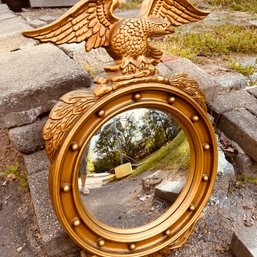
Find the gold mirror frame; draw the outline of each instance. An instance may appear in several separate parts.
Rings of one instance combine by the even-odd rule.
[[[146,256],[160,256],[166,251],[182,246],[190,235],[197,221],[201,217],[203,209],[207,202],[212,190],[216,176],[217,160],[217,148],[215,135],[207,115],[204,105],[200,105],[202,101],[195,101],[192,93],[183,88],[183,83],[171,78],[167,80],[163,78],[153,82],[132,84],[119,89],[97,100],[85,90],[71,92],[62,97],[60,102],[55,106],[45,127],[44,133],[47,153],[51,160],[51,166],[49,176],[49,185],[53,206],[60,221],[70,237],[82,248],[92,256],[107,257],[120,257],[131,256],[135,257]],[[161,216],[147,225],[131,229],[112,228],[102,223],[90,214],[83,205],[79,192],[77,181],[81,157],[84,150],[92,137],[100,127],[117,114],[132,109],[145,107],[158,109],[172,114],[179,122],[187,137],[190,147],[191,164],[185,186],[175,203]],[[200,93],[199,89],[195,88],[193,93]],[[82,99],[84,106],[78,106]]]
[[[148,39],[154,36],[163,36],[174,33],[174,27],[204,19],[209,13],[198,9],[186,0],[144,0],[138,16],[134,18],[123,18],[115,15],[114,11],[119,5],[119,0],[81,0],[66,13],[50,25],[31,31],[27,31],[22,34],[44,42],[51,42],[57,44],[85,42],[85,50],[89,51],[94,48],[104,47],[114,61],[113,65],[104,67],[106,73],[94,80],[95,84],[92,94],[85,90],[74,91],[64,95],[52,110],[49,119],[44,127],[43,136],[46,142],[46,151],[51,163],[49,178],[49,188],[53,206],[60,221],[70,237],[82,248],[88,253],[95,257],[123,257],[160,256],[167,251],[179,247],[186,242],[202,212],[212,190],[215,180],[217,164],[217,148],[215,135],[206,113],[205,99],[196,82],[188,79],[186,74],[175,74],[168,78],[160,77],[156,66],[161,60],[162,52],[149,44]],[[177,200],[163,215],[146,225],[131,229],[112,228],[96,220],[83,205],[79,193],[77,180],[81,157],[89,141],[104,123],[121,112],[140,107],[145,108],[156,108],[172,114],[179,122],[187,137],[190,147],[191,162],[186,183]]]

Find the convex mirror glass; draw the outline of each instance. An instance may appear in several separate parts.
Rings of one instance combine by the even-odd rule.
[[[80,168],[78,180],[78,187],[80,191],[81,199],[86,210],[99,221],[111,227],[120,228],[133,228],[145,225],[153,221],[162,215],[176,200],[185,185],[190,164],[190,149],[188,141],[184,132],[176,119],[171,114],[161,110],[146,108],[139,108],[124,112],[114,117],[104,124],[91,139],[83,153]]]

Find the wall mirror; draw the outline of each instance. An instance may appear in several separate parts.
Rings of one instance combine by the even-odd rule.
[[[151,108],[139,108],[120,113],[107,122],[94,134],[82,155],[78,180],[78,186],[81,194],[81,200],[86,210],[93,216],[101,222],[111,227],[122,228],[133,228],[145,225],[155,220],[168,210],[170,206],[176,201],[186,182],[190,163],[190,150],[189,143],[186,136],[178,122],[172,115],[167,112]]]
[[[71,92],[64,96],[54,109],[46,127],[55,129],[56,127],[65,128],[65,123],[73,122],[67,133],[58,134],[59,130],[46,130],[52,133],[47,143],[48,157],[52,158],[49,179],[50,191],[54,208],[59,219],[69,236],[91,256],[103,257],[144,256],[154,257],[183,245],[191,233],[201,215],[213,187],[216,172],[217,156],[215,136],[200,97],[198,103],[186,92],[171,85],[175,84],[178,78],[150,83],[136,83],[113,92],[97,100],[92,94],[82,90]],[[63,141],[58,150],[54,149],[56,137]],[[72,115],[66,117],[70,107]],[[63,117],[57,122],[57,115]],[[82,186],[85,180],[85,193]]]
[[[104,67],[105,73],[100,74],[95,78],[92,92],[81,89],[64,95],[52,110],[43,132],[46,143],[46,151],[51,163],[49,175],[49,186],[52,203],[58,218],[69,236],[91,257],[160,257],[166,252],[183,245],[193,230],[209,197],[214,184],[217,165],[217,148],[215,135],[207,114],[204,95],[197,82],[191,79],[184,73],[170,74],[170,77],[162,77],[156,67],[162,60],[162,52],[149,43],[148,39],[154,36],[162,37],[175,32],[173,27],[204,19],[209,13],[196,8],[186,0],[180,1],[144,0],[137,17],[133,18],[118,17],[113,12],[119,5],[119,0],[109,1],[82,0],[55,22],[45,27],[22,33],[28,37],[32,37],[43,42],[52,42],[56,44],[85,42],[86,51],[103,46],[109,55],[114,58],[114,63]],[[82,169],[86,167],[92,169],[86,174]],[[158,195],[157,187],[161,187],[162,193]],[[85,178],[87,189],[82,188]]]

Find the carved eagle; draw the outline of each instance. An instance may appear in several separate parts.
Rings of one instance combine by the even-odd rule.
[[[105,70],[112,71],[120,70],[125,74],[134,73],[149,68],[149,65],[157,65],[162,55],[162,52],[150,46],[147,40],[148,38],[156,35],[160,36],[172,33],[174,32],[173,26],[180,26],[180,25],[198,21],[206,17],[210,13],[199,10],[186,0],[144,0],[141,6],[141,10],[136,18],[120,18],[115,15],[114,11],[119,5],[119,0],[82,0],[66,13],[50,25],[31,31],[27,31],[23,33],[25,36],[34,38],[44,42],[52,42],[56,44],[73,43],[79,43],[85,41],[85,50],[89,51],[94,48],[102,47],[106,48],[107,52],[114,58],[116,65],[108,67]]]

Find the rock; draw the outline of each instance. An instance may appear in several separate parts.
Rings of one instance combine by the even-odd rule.
[[[226,134],[227,137],[234,141],[238,143],[238,144],[245,152],[248,155],[256,161],[257,161],[257,133],[256,135],[257,121],[256,116],[252,115],[251,113],[244,109],[237,109],[230,112],[224,113],[220,118],[217,123],[217,127]],[[236,102],[236,99],[232,100]]]
[[[43,170],[49,170],[50,164],[45,151],[43,150],[44,151],[39,151],[35,153],[28,155],[23,155],[27,169],[28,175],[32,175],[39,172]]]
[[[182,190],[184,186],[184,182],[178,181],[164,181],[156,187],[155,188],[155,196],[156,196],[162,199],[169,201],[170,203],[174,203]]]
[[[257,162],[255,161],[245,153],[243,149],[235,142],[232,141],[232,145],[235,150],[238,153],[233,156],[233,162],[234,166],[238,171],[239,172],[248,176],[256,176],[257,172]]]
[[[230,247],[230,251],[232,252],[235,257],[257,257],[257,226],[255,225],[250,228],[234,232],[231,243]]]
[[[161,172],[162,171],[158,171],[142,179],[142,186],[144,190],[148,190],[152,188],[158,184],[162,181]]]
[[[79,0],[47,0],[30,0],[30,3],[31,7],[59,7],[72,6],[79,2]]]
[[[40,16],[39,19],[40,20],[48,24],[51,23],[56,20],[56,18],[52,16],[46,15],[44,16]]]
[[[172,73],[172,72],[166,65],[161,62],[161,64],[160,62],[157,66],[157,69],[159,72],[161,76],[165,77],[169,77]]]
[[[216,97],[214,101],[210,104],[210,108],[212,109],[214,117],[233,110],[237,108],[240,108],[250,106],[254,104],[257,104],[257,99],[250,94],[246,91],[245,90],[242,90],[238,91],[233,91],[227,94],[220,95]]]
[[[244,220],[244,225],[247,227],[252,227],[254,225],[254,221],[251,219],[248,219]]]
[[[9,19],[1,20],[0,23],[0,39],[3,37],[8,37],[6,36],[14,35],[26,30],[31,29],[31,27],[21,18],[16,16],[14,17]]]
[[[44,125],[47,120],[47,118],[45,118],[45,119],[37,121],[35,123],[15,128],[9,130],[9,135],[17,150],[22,153],[26,154],[30,154],[36,152],[36,151],[44,149],[44,141],[42,137],[42,130]]]
[[[169,58],[163,58],[163,64],[169,68],[172,72],[170,73],[179,73],[183,72],[188,74],[190,79],[194,79],[198,82],[200,87],[206,95],[207,103],[211,103],[213,101],[217,91],[218,87],[220,87],[219,83],[211,76],[209,75],[196,65],[194,64],[189,60],[185,58],[175,58],[173,57],[170,61]]]
[[[238,62],[244,66],[244,67],[249,66],[253,66],[257,65],[256,57],[246,57],[248,58],[243,58],[243,60],[241,60]],[[256,22],[257,24],[257,21]]]
[[[91,85],[91,80],[88,74],[79,67],[66,55],[58,48],[50,44],[44,44],[20,51],[1,55],[0,72],[1,81],[0,88],[0,128],[9,128],[24,125],[36,120],[38,116],[50,110],[55,102],[63,95],[69,91],[76,89],[88,87]]]
[[[7,8],[5,9],[1,12],[2,8],[1,7],[6,5],[0,5],[0,54],[18,50],[23,49],[27,47],[36,45],[37,41],[23,37],[20,33],[25,30],[31,29],[31,28],[24,20],[17,16]]]
[[[66,44],[59,46],[63,51],[73,59],[84,69],[94,74],[91,75],[96,75],[99,71],[103,71],[104,66],[111,64],[114,60],[109,56],[104,48],[93,49],[89,52],[85,52],[85,46],[84,48],[85,42],[78,44]]]
[[[29,21],[29,24],[34,28],[39,28],[47,25],[47,23],[43,21],[38,19],[34,19],[34,20]]]
[[[237,73],[226,73],[221,75],[216,78],[224,90],[228,91],[233,90],[238,90],[244,88],[248,86],[248,81],[244,75]]]
[[[257,117],[257,104],[255,105],[251,105],[246,108],[248,111]]]
[[[7,5],[8,4],[0,4],[0,13],[5,13],[10,11]],[[1,3],[1,2],[0,1],[0,3]]]
[[[57,219],[52,207],[48,190],[48,170],[43,170],[35,174],[31,169],[29,173],[34,175],[29,175],[28,178],[32,199],[40,231],[41,237],[41,241],[45,250],[49,257],[59,257],[66,256],[72,252],[78,250],[78,248],[67,235],[63,230],[60,225]]]
[[[257,86],[257,72],[253,73],[250,77],[250,80],[251,86]]]
[[[251,94],[252,95],[257,98],[257,86],[255,86],[247,88],[247,92]]]
[[[234,175],[234,169],[233,165],[226,160],[224,152],[219,148],[218,153],[218,168],[217,172],[222,175]]]
[[[8,11],[9,12],[4,12],[0,13],[0,22],[4,20],[16,17],[12,12]]]
[[[34,46],[38,44],[36,40],[26,38],[19,34],[15,35],[12,35],[4,37],[0,37],[0,55],[4,53],[12,52]]]

